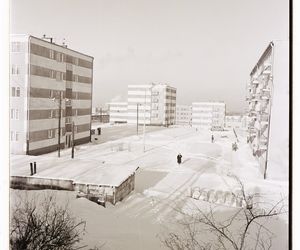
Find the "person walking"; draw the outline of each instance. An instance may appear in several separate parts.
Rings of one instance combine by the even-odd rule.
[[[182,160],[180,159],[182,159],[182,155],[179,153],[177,156],[177,162],[180,166]]]
[[[213,144],[214,142],[214,136],[212,134],[211,140]]]

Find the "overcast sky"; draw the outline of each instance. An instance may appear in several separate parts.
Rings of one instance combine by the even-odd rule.
[[[166,83],[177,88],[177,104],[190,104],[194,101],[225,101],[228,112],[242,112],[245,107],[245,90],[250,72],[264,50],[271,40],[287,40],[289,36],[288,32],[289,24],[289,12],[288,0],[145,0],[11,0],[11,33],[18,33],[29,34],[40,37],[44,34],[51,36],[60,44],[64,37],[69,47],[94,57],[94,85],[93,102],[96,107],[112,100],[126,100],[128,84]]]

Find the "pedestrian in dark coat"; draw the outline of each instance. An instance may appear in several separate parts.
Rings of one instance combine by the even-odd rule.
[[[180,164],[181,164],[182,155],[179,153],[177,156],[177,163]]]

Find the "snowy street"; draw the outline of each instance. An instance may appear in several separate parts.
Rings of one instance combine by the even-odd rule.
[[[243,137],[239,137],[238,150],[232,152],[232,143],[237,141],[233,131],[214,132],[215,142],[211,142],[211,132],[197,131],[192,128],[184,128],[174,127],[151,132],[147,132],[145,139],[145,153],[143,149],[143,136],[131,136],[98,144],[94,142],[76,147],[74,160],[70,158],[70,149],[63,150],[59,159],[56,152],[41,156],[11,156],[11,175],[29,175],[29,162],[36,161],[38,170],[36,176],[43,177],[73,179],[77,181],[102,184],[114,184],[138,167],[135,180],[135,190],[126,198],[114,206],[110,205],[105,209],[83,198],[75,199],[75,192],[55,191],[62,203],[65,199],[70,200],[70,205],[76,216],[81,217],[87,221],[87,231],[86,240],[91,246],[99,241],[105,241],[108,249],[141,249],[139,244],[133,241],[138,233],[140,244],[147,241],[147,249],[158,249],[162,247],[157,235],[163,232],[174,216],[174,206],[185,210],[193,203],[206,207],[209,202],[189,198],[189,190],[194,187],[204,188],[208,190],[235,192],[235,184],[227,174],[233,174],[237,176],[244,182],[246,190],[258,190],[263,193],[270,193],[271,197],[287,193],[287,183],[279,181],[263,181],[263,177],[259,170],[258,165]],[[175,158],[179,152],[183,155],[182,164],[178,165]],[[31,195],[38,191],[18,191],[12,190],[12,194],[19,193],[27,193]],[[116,223],[114,227],[104,226],[105,230],[101,228],[102,223],[106,225]],[[127,233],[125,228],[129,223],[133,225]],[[223,203],[225,211],[228,206]],[[118,241],[112,240],[118,237]],[[282,239],[283,245],[286,239]]]

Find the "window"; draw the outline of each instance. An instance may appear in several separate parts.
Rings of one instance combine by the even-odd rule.
[[[48,137],[49,139],[53,138],[53,130],[51,129],[49,130],[48,131]]]
[[[66,117],[65,123],[66,122],[67,123],[71,123],[71,117]]]
[[[59,129],[55,129],[55,135],[57,135],[58,137]],[[63,134],[63,129],[61,128],[60,133],[61,137]]]
[[[74,133],[77,133],[78,131],[78,129],[76,125],[74,125]]]
[[[59,52],[57,52],[56,55],[56,59],[58,62],[62,62],[63,60],[63,54]]]
[[[75,109],[75,114],[73,115],[77,116],[78,114],[78,109]]]
[[[14,131],[11,131],[10,134],[10,140],[13,141],[14,141]]]
[[[74,63],[76,65],[80,64],[79,63],[79,59],[77,58],[75,58]]]
[[[19,120],[19,110],[17,109],[15,109],[15,119],[18,120]]]
[[[55,111],[51,110],[49,112],[49,118],[53,118],[54,112]]]
[[[50,55],[50,59],[54,59],[54,51],[52,50],[49,51],[50,53],[49,57]]]
[[[21,47],[21,43],[19,42],[12,42],[12,44],[11,51],[14,52],[20,52]]]
[[[19,132],[15,132],[15,141],[18,141],[19,139]]]
[[[61,81],[63,77],[62,72],[56,71],[56,79],[57,81]]]
[[[50,90],[49,98],[50,96],[50,98],[54,98],[54,91],[52,90]]]
[[[13,86],[11,90],[11,94],[14,98],[16,95],[16,88],[14,87]]]
[[[16,90],[16,96],[19,97],[20,97],[20,87],[17,87]]]
[[[19,72],[20,74],[19,69],[17,65],[12,65],[11,68],[11,73],[14,75],[19,74]]]
[[[14,119],[15,115],[15,110],[13,109],[11,109],[11,113],[10,118],[13,119]]]
[[[50,77],[54,79],[56,78],[56,74],[54,70],[50,70]]]

